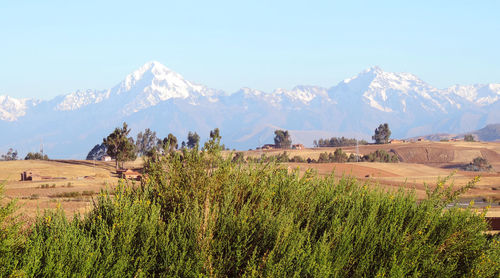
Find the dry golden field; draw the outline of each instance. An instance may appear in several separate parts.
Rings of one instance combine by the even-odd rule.
[[[103,188],[108,188],[117,184],[118,179],[114,166],[114,162],[97,162],[81,160],[52,160],[48,161],[32,160],[20,160],[16,161],[0,161],[0,182],[4,184],[5,194],[8,199],[16,198],[24,215],[28,217],[32,217],[46,209],[60,206],[66,211],[67,215],[71,215],[75,212],[82,212],[86,210],[91,203],[92,196],[96,194]],[[35,181],[20,181],[22,172],[28,170],[40,174],[44,179]],[[143,166],[141,160],[124,164],[128,168],[135,168]]]
[[[478,185],[463,195],[464,202],[473,199],[483,205],[493,204],[488,216],[500,216],[500,142],[416,142],[414,143],[405,143],[381,145],[366,145],[358,147],[358,152],[363,155],[381,149],[397,153],[402,162],[398,163],[371,163],[367,162],[355,163],[288,163],[289,168],[299,168],[301,172],[311,168],[317,171],[319,175],[329,175],[333,172],[338,177],[347,175],[364,182],[368,182],[374,186],[392,189],[403,187],[415,190],[419,198],[425,198],[425,185],[434,185],[439,177],[443,178],[453,173],[450,181],[456,186],[463,186],[477,175],[481,176]],[[473,172],[463,171],[462,168],[478,156],[486,158],[493,167],[493,172]],[[297,155],[306,158],[317,159],[322,152],[334,152],[336,148],[313,148],[300,150],[286,150],[290,158]],[[283,152],[282,150],[256,150],[245,152],[245,156],[260,157],[263,153],[267,156],[276,155]],[[356,153],[356,147],[344,147],[343,150],[348,153]]]
[[[493,203],[488,216],[500,216],[500,143],[469,142],[420,142],[395,144],[359,146],[359,154],[367,154],[378,149],[391,150],[399,155],[403,162],[393,163],[287,163],[287,167],[291,169],[299,168],[301,172],[312,168],[320,175],[329,175],[333,172],[336,177],[349,176],[383,189],[396,189],[402,187],[416,190],[417,196],[422,199],[425,195],[425,184],[434,185],[438,177],[445,177],[454,172],[452,182],[457,186],[464,185],[477,175],[482,177],[476,187],[463,196],[465,203],[474,198],[477,204],[479,200],[486,200],[482,204]],[[76,212],[83,212],[89,207],[93,196],[103,188],[110,188],[117,184],[118,178],[114,168],[114,162],[97,162],[81,160],[53,160],[49,161],[0,161],[0,181],[4,182],[7,199],[18,198],[21,210],[29,218],[46,209],[61,206],[69,216]],[[494,172],[469,172],[460,170],[460,167],[467,164],[478,155],[489,160],[494,168]],[[289,158],[296,155],[306,158],[318,159],[320,152],[333,152],[336,148],[315,148],[300,150],[288,150]],[[31,170],[49,178],[38,181],[20,181],[20,173],[27,170]],[[245,156],[258,157],[265,153],[267,156],[280,154],[282,150],[244,151]],[[142,168],[142,159],[126,163],[125,168]],[[357,152],[355,147],[342,148],[347,152]]]

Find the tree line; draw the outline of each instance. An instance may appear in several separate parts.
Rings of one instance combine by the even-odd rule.
[[[148,128],[138,133],[135,140],[129,135],[131,130],[125,121],[121,128],[118,127],[104,139],[101,144],[97,144],[88,154],[87,159],[93,159],[95,153],[105,153],[115,160],[116,164],[116,168],[123,167],[123,162],[134,160],[139,156],[144,156],[151,157],[163,154],[174,152],[179,149],[179,142],[177,137],[171,133],[162,139],[157,136],[156,132]],[[197,132],[188,131],[187,140],[181,142],[180,149],[192,149],[199,148],[200,141],[200,137]],[[215,138],[220,137],[220,130],[216,128],[210,132],[210,138]],[[221,146],[225,149],[224,145]]]
[[[366,145],[369,143],[365,140],[359,140],[355,138],[347,138],[342,136],[342,137],[321,138],[313,141],[314,147],[341,147],[361,145]],[[378,126],[375,130],[372,138],[375,142],[375,144],[386,144],[390,142],[391,131],[387,122]]]
[[[365,145],[369,143],[365,140],[358,140],[354,138],[346,138],[342,136],[343,137],[331,137],[329,140],[328,138],[315,140],[313,142],[314,147],[337,147],[354,146],[358,144],[361,145]]]
[[[0,157],[1,162],[2,161],[12,161],[17,160],[19,159],[18,155],[18,151],[11,148],[10,147],[6,154],[2,154]],[[25,156],[24,160],[47,160],[49,159],[47,154],[45,154],[41,151],[39,152],[30,152]]]
[[[296,155],[291,158],[287,151],[276,155],[269,155],[263,154],[259,157],[252,157],[248,156],[245,160],[243,152],[237,152],[233,157],[233,162],[251,162],[255,163],[266,162],[275,162],[284,163],[288,162],[307,163],[335,163],[358,162],[371,162],[394,163],[400,162],[397,154],[380,149],[365,155],[348,154],[338,147],[334,152],[326,152],[320,153],[318,159],[306,158]]]

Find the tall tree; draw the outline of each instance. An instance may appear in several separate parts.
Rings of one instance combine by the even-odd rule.
[[[380,124],[378,128],[375,129],[375,133],[372,137],[376,144],[387,144],[391,135],[391,132],[389,128],[388,123],[383,123],[385,124]]]
[[[156,132],[152,131],[148,128],[143,132],[139,132],[137,135],[136,146],[136,150],[139,155],[142,156],[148,153],[149,152],[156,146],[158,139],[156,135]]]
[[[464,137],[464,141],[469,142],[474,142],[475,140],[473,135],[471,134],[466,134]]]
[[[172,152],[178,149],[178,141],[176,137],[171,133],[169,133],[167,137],[164,138],[162,142],[163,148],[166,151]]]
[[[190,131],[188,134],[187,143],[187,147],[191,149],[199,145],[200,138],[198,134],[195,131],[194,133]]]
[[[204,149],[209,151],[210,152],[219,152],[223,150],[224,150],[225,147],[224,146],[220,144],[221,140],[220,132],[219,128],[215,128],[215,129],[210,131],[210,140],[204,143]]]
[[[277,148],[289,149],[291,146],[292,142],[290,137],[290,133],[286,130],[275,130],[275,134],[274,141]]]
[[[135,152],[135,148],[134,143],[132,138],[127,137],[130,132],[130,130],[124,121],[122,128],[117,128],[109,135],[103,139],[103,143],[107,148],[107,154],[116,160],[116,169],[118,169],[121,161],[123,166],[124,161],[134,160],[136,157]]]
[[[13,160],[17,160],[18,156],[18,154],[17,150],[13,150],[12,148],[9,148],[8,152],[5,154],[1,155],[1,160],[9,161]]]

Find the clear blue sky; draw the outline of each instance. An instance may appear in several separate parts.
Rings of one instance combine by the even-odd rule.
[[[269,91],[277,87],[288,88],[301,84],[331,86],[375,64],[387,71],[412,72],[432,85],[441,88],[455,84],[500,83],[500,1],[407,1],[244,1],[134,1],[65,1],[2,1],[0,11],[0,93],[16,97],[33,97],[47,99],[79,89],[105,89],[114,86],[129,73],[148,61],[155,60],[180,73],[189,80],[215,88],[233,92],[244,86]]]

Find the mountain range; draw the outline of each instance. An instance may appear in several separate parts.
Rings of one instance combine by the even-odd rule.
[[[158,62],[149,62],[125,77],[123,81],[108,90],[82,90],[48,100],[30,99],[18,99],[4,95],[0,96],[0,153],[11,147],[22,153],[39,150],[41,144],[50,158],[84,158],[89,150],[123,122],[127,122],[134,134],[147,128],[154,129],[161,138],[172,132],[181,141],[186,139],[188,131],[196,131],[204,140],[212,129],[219,126],[224,143],[227,147],[244,150],[272,142],[274,129],[286,129],[291,131],[293,141],[310,147],[314,139],[335,136],[346,136],[369,140],[379,123],[389,123],[394,138],[407,138],[424,134],[443,133],[459,134],[480,128],[500,121],[500,84],[457,85],[443,89],[435,88],[412,74],[386,72],[378,67],[372,67],[329,88],[314,86],[298,86],[290,90],[277,89],[272,92],[264,92],[249,88],[243,88],[236,92],[230,93],[200,85],[190,81]]]

